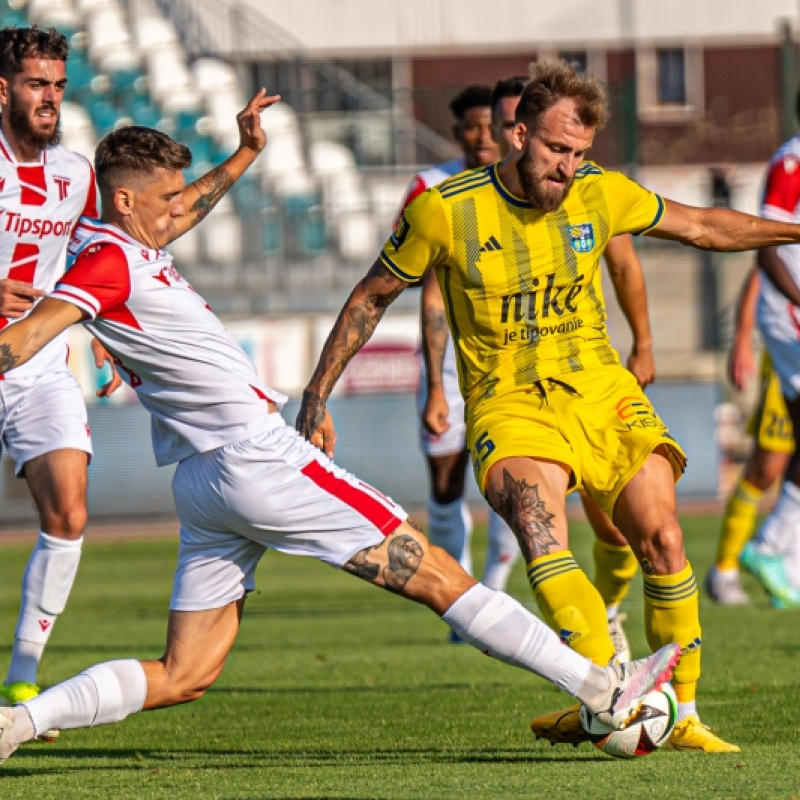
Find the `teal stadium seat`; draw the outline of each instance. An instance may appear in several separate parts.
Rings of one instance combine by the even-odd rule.
[[[283,198],[283,211],[286,221],[286,225],[292,244],[293,250],[300,255],[314,255],[326,249],[328,244],[327,233],[324,217],[323,209],[318,197],[311,195],[296,195]]]

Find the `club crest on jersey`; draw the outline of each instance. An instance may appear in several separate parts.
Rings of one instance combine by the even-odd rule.
[[[587,223],[576,225],[569,225],[568,230],[571,245],[574,250],[579,253],[583,253],[591,251],[595,245],[595,237],[592,223]]]
[[[59,201],[65,200],[68,196],[71,179],[59,176],[54,176],[54,181],[58,187],[59,197]]]
[[[396,251],[398,251],[407,237],[410,227],[410,226],[403,214],[398,222],[390,238],[390,239]]]

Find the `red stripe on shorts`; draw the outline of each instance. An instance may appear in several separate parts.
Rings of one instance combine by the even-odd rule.
[[[366,484],[361,484],[362,488],[353,485],[329,471],[324,465],[317,461],[312,461],[301,470],[303,474],[311,480],[324,491],[340,500],[362,515],[386,536],[390,535],[402,522],[392,511],[384,506],[375,495],[379,492]]]

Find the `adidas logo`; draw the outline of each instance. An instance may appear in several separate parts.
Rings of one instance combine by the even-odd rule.
[[[480,252],[487,252],[498,251],[503,249],[499,242],[498,242],[494,236],[491,236],[480,248]]]
[[[681,650],[681,654],[684,655],[691,652],[696,652],[700,650],[701,646],[701,641],[700,637],[696,637],[693,641],[689,643]]]
[[[558,633],[559,638],[564,645],[569,645],[578,638],[582,634],[578,631],[575,631],[564,628],[561,628]]]

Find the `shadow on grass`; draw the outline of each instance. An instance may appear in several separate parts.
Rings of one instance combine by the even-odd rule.
[[[47,766],[34,766],[32,762],[40,761],[44,751],[35,746],[20,748],[0,771],[0,777],[25,777],[87,770],[140,771],[144,772],[162,768],[166,771],[237,769],[263,770],[266,763],[275,769],[287,768],[320,767],[409,766],[424,764],[508,765],[538,763],[603,762],[611,764],[616,762],[596,751],[561,748],[554,750],[532,750],[524,747],[498,750],[482,750],[451,748],[442,751],[432,748],[396,747],[368,751],[352,748],[306,748],[294,746],[290,752],[278,749],[260,748],[256,751],[206,748],[168,749],[160,750],[120,748],[62,748],[47,751]]]

